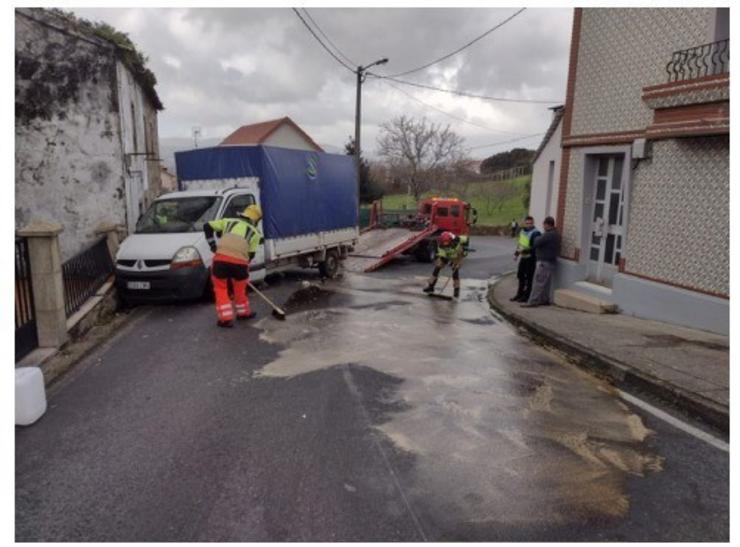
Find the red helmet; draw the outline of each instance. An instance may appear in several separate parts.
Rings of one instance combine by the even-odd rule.
[[[452,243],[455,238],[455,236],[452,232],[446,231],[439,236],[438,240],[439,246],[446,247],[452,244]]]

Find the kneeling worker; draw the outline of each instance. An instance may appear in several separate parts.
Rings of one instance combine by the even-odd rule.
[[[459,271],[463,259],[467,254],[468,240],[468,236],[458,236],[449,231],[445,231],[439,237],[434,270],[427,286],[423,291],[427,293],[432,293],[437,282],[440,270],[447,264],[451,265],[454,291],[454,297],[459,299],[460,287]]]
[[[236,317],[240,319],[248,319],[256,315],[251,311],[246,289],[249,275],[249,262],[254,256],[263,237],[257,226],[263,214],[258,204],[248,205],[238,218],[224,218],[204,223],[204,231],[211,250],[215,253],[212,265],[212,283],[214,288],[218,327],[233,327],[234,311],[228,292],[228,280],[232,282],[236,312]],[[219,240],[217,245],[213,233],[219,235]]]

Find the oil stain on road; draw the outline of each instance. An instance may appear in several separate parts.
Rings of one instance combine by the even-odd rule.
[[[628,513],[627,479],[661,471],[663,459],[645,447],[650,431],[617,397],[608,385],[571,366],[516,334],[510,327],[493,318],[485,301],[486,285],[483,281],[466,282],[460,303],[427,298],[420,291],[424,280],[413,278],[390,280],[348,273],[340,283],[328,283],[326,288],[306,287],[288,303],[292,312],[286,324],[264,319],[257,324],[262,339],[279,349],[278,357],[256,373],[257,377],[293,377],[332,367],[368,367],[399,381],[389,403],[397,409],[372,424],[373,431],[413,458],[414,466],[402,481],[410,503],[443,527],[457,523],[561,526],[593,518],[622,518]],[[302,297],[312,305],[301,306]]]

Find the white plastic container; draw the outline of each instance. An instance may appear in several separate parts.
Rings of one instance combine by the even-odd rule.
[[[15,370],[15,425],[30,425],[37,421],[44,413],[47,409],[47,405],[43,375],[39,367],[20,367]]]

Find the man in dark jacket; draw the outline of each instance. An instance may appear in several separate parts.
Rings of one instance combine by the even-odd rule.
[[[522,307],[535,307],[541,305],[546,305],[550,303],[550,296],[552,280],[555,270],[557,262],[557,258],[560,252],[560,236],[555,227],[555,220],[551,217],[547,217],[543,223],[544,233],[536,239],[533,245],[533,249],[536,253],[537,261],[532,291],[528,302],[521,304]]]
[[[519,282],[516,295],[509,300],[513,301],[527,302],[531,293],[533,280],[536,267],[536,254],[533,249],[533,245],[536,239],[541,235],[540,231],[536,229],[533,217],[527,216],[524,220],[523,226],[519,233],[516,250],[514,254],[516,260],[518,257],[519,261],[517,273],[517,278]]]

